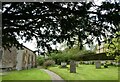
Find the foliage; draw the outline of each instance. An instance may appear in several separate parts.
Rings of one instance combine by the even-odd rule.
[[[106,44],[105,46],[107,49],[107,55],[111,55],[116,56],[115,60],[116,58],[117,62],[120,61],[120,32],[117,32],[115,36],[115,38],[113,38],[110,44]]]
[[[93,43],[93,39],[96,37],[99,44],[101,43],[100,40],[101,36],[103,36],[107,38],[111,38],[118,29],[119,28],[120,18],[120,4],[116,2],[113,3],[109,2],[103,2],[102,5],[95,5],[94,3],[90,2],[89,3],[83,2],[48,2],[40,2],[36,3],[32,2],[18,2],[20,3],[12,2],[3,2],[2,5],[2,11],[3,9],[2,16],[2,43],[3,47],[5,47],[12,46],[14,43],[15,47],[18,43],[18,38],[24,39],[25,41],[29,41],[33,39],[33,36],[37,41],[37,45],[38,49],[40,46],[43,50],[47,49],[50,53],[52,49],[49,42],[52,42],[52,44],[61,43],[65,41],[67,41],[67,45],[71,47],[72,47],[77,36],[77,41],[81,43],[79,45],[81,50],[83,46],[83,42],[86,41],[85,43],[89,43],[87,44]],[[68,5],[65,8],[64,5]],[[91,35],[91,38],[88,37]],[[108,35],[111,34],[113,35]]]
[[[43,65],[45,68],[49,67],[50,66],[54,66],[55,65],[55,61],[53,60],[46,60]]]
[[[105,63],[104,68],[108,68],[108,65],[106,64]]]
[[[44,61],[45,63],[45,58],[43,57],[38,56],[37,59],[38,66],[39,64],[40,66],[43,65]]]
[[[120,54],[119,56],[115,56],[117,57],[115,58],[118,63],[120,60]]]
[[[80,60],[80,56],[83,55],[93,55],[94,53],[94,52],[83,49],[84,50],[80,50],[78,46],[74,46],[76,47],[72,47],[71,49],[67,48],[63,51],[58,53],[50,53],[52,54],[48,56],[50,57],[57,63],[55,64],[59,64],[60,66],[61,62],[65,62],[69,63],[70,60],[74,60],[79,61]]]

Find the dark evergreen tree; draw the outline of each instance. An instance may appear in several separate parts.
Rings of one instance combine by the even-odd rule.
[[[43,49],[47,48],[49,52],[53,49],[50,46],[49,42],[50,42],[54,43],[52,44],[61,43],[66,40],[68,45],[72,47],[77,36],[77,39],[80,43],[80,49],[82,49],[83,45],[83,40],[84,40],[89,44],[93,42],[94,37],[97,37],[97,40],[100,45],[100,40],[102,36],[103,36],[108,39],[114,37],[114,33],[115,33],[120,30],[120,3],[114,2],[116,3],[104,2],[103,2],[101,6],[94,5],[92,2],[87,3],[83,2],[54,2],[56,3],[50,2],[37,3],[35,2],[13,2],[9,3],[5,1],[2,5],[3,12],[2,15],[2,43],[3,47],[10,47],[10,46],[19,44],[17,38],[15,37],[20,36],[22,40],[24,36],[26,41],[30,41],[34,37],[36,38],[38,47],[42,47]],[[91,38],[88,38],[89,35],[91,35]]]

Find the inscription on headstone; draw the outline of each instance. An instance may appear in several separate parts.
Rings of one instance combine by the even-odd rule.
[[[76,62],[72,60],[71,62],[70,60],[70,73],[76,73]]]

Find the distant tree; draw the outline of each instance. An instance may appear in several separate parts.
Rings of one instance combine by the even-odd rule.
[[[88,3],[84,2],[53,2],[36,2],[38,3],[32,2],[3,2],[2,5],[3,12],[2,15],[2,43],[3,47],[9,47],[14,46],[12,45],[18,46],[19,42],[17,37],[20,37],[21,39],[25,38],[25,41],[29,41],[33,39],[33,37],[35,37],[37,41],[37,48],[42,47],[43,50],[48,50],[49,53],[52,50],[50,42],[53,44],[60,43],[67,41],[67,45],[72,46],[73,46],[76,39],[77,36],[78,42],[80,42],[80,49],[82,49],[84,39],[88,44],[93,43],[94,36],[95,37],[97,37],[97,40],[100,45],[101,41],[100,43],[101,36],[103,36],[107,38],[111,38],[113,37],[115,32],[119,30],[120,16],[120,3],[115,2],[113,3],[107,2],[103,2],[101,6],[95,5],[91,2]],[[89,35],[93,36],[89,38],[88,39]]]

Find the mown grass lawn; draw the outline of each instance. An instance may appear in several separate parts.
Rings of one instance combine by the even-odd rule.
[[[53,67],[47,68],[50,70],[56,73],[62,77],[63,79],[68,80],[118,80],[118,67],[110,66],[108,67],[110,68],[106,68],[102,67],[101,69],[97,69],[96,70],[95,65],[79,65],[79,67],[77,67],[77,73],[70,73],[69,68],[60,68],[57,66],[58,67]]]
[[[0,82],[2,81],[2,76],[0,76]]]
[[[35,68],[32,69],[19,71],[12,71],[10,72],[6,75],[2,76],[2,80],[51,80],[51,77],[45,72],[39,69]]]

